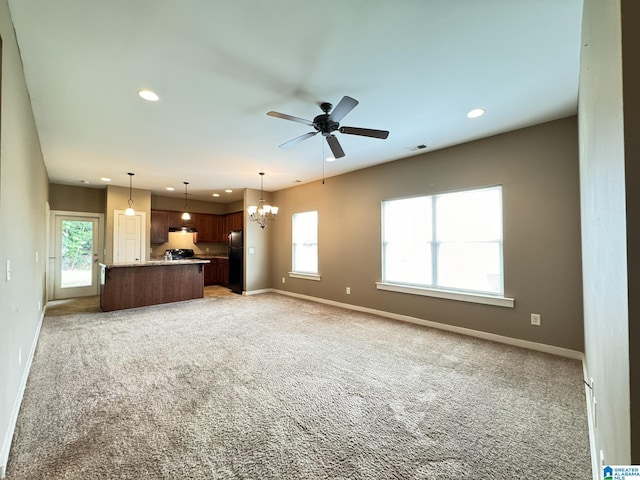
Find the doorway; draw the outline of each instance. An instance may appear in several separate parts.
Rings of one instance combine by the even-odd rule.
[[[52,235],[53,255],[49,257],[53,275],[53,299],[57,300],[77,297],[97,295],[99,284],[99,269],[100,251],[102,243],[103,216],[99,214],[52,211]]]

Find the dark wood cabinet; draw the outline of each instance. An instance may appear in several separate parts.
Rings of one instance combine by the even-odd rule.
[[[182,227],[197,228],[196,223],[196,218],[198,214],[190,214],[191,218],[190,220],[183,220],[181,217],[183,212],[169,211],[169,227]]]
[[[224,228],[225,232],[225,236],[229,231],[236,230],[243,230],[243,224],[244,212],[240,211],[242,212],[237,212],[225,215],[225,226]]]
[[[204,285],[219,285],[228,286],[229,282],[229,274],[228,259],[224,258],[210,258],[211,263],[204,266]]]
[[[151,244],[160,244],[168,242],[169,213],[170,212],[158,210],[151,210],[151,218],[150,241]]]
[[[151,210],[151,226],[150,243],[155,244],[166,243],[168,240],[168,231],[169,227],[187,227],[196,229],[197,233],[193,233],[193,243],[227,243],[229,230],[243,230],[243,224],[244,212],[239,212],[223,215],[195,213],[191,213],[191,220],[182,220],[181,216],[183,212],[158,210]]]
[[[203,263],[194,262],[168,262],[167,264],[151,263],[136,265],[101,265],[100,306],[103,311],[110,311],[201,298],[203,298]]]

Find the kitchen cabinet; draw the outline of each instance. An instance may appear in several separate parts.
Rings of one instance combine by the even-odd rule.
[[[183,212],[169,211],[169,227],[180,227],[197,228],[195,219],[198,214],[191,214],[191,220],[182,220],[181,216]]]
[[[182,212],[175,211],[151,210],[151,226],[150,243],[155,244],[159,244],[168,242],[168,231],[169,227],[186,227],[193,228],[198,232],[193,235],[193,243],[227,243],[228,239],[228,232],[232,230],[243,230],[243,212],[237,212],[225,215],[191,213],[191,219],[186,221],[181,218]]]
[[[229,282],[229,275],[228,258],[210,258],[211,263],[204,266],[204,285],[219,285],[228,286]]]
[[[224,234],[224,217],[219,215],[211,214],[192,214],[195,218],[195,226],[198,233],[194,235],[194,243],[226,243],[226,237]]]
[[[153,244],[160,244],[168,242],[169,211],[151,210],[151,220],[150,243]]]
[[[243,230],[243,224],[244,212],[240,211],[242,212],[237,212],[225,215],[225,228],[224,226],[225,233],[225,237],[229,231],[236,230]]]

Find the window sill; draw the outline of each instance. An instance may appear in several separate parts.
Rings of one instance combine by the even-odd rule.
[[[289,272],[288,275],[292,278],[304,279],[308,280],[319,281],[321,280],[321,276],[317,274],[303,273],[293,272]]]
[[[500,296],[466,293],[422,287],[411,286],[380,282],[376,282],[377,289],[382,290],[411,294],[468,302],[489,305],[511,308],[514,308],[515,299]]]

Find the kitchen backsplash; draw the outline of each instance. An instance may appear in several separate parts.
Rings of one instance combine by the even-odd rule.
[[[193,249],[195,255],[227,255],[228,251],[228,247],[226,243],[193,243],[193,235],[189,233],[175,232],[168,232],[168,242],[161,244],[152,244],[150,255],[152,258],[157,257],[163,257],[166,249],[178,249],[182,248],[187,249]]]

